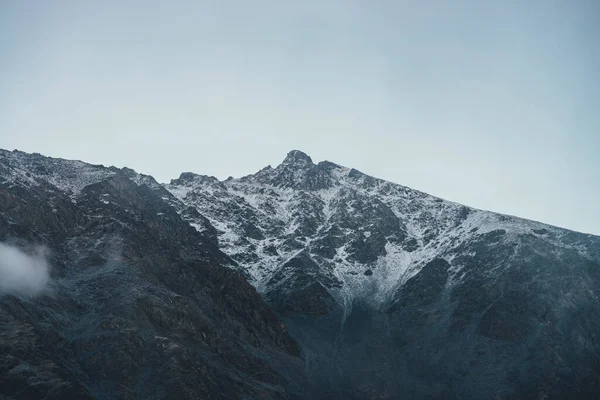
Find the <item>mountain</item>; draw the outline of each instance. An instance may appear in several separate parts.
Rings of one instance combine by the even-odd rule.
[[[49,248],[52,280],[45,293],[35,297],[14,293],[0,293],[0,399],[122,399],[145,398],[226,399],[239,398],[287,399],[290,381],[281,370],[293,373],[297,382],[302,380],[302,362],[297,344],[290,338],[281,322],[242,275],[224,266],[230,260],[216,245],[183,220],[166,201],[171,195],[151,178],[126,169],[110,168],[16,152],[0,151],[0,241],[27,252],[32,245],[43,245]],[[5,268],[6,259],[0,261],[0,267]]]
[[[7,360],[1,367],[0,395],[13,396],[23,388],[61,387],[96,398],[157,397],[226,398],[389,399],[403,398],[510,399],[599,398],[600,386],[600,238],[531,221],[463,206],[326,161],[316,164],[303,152],[292,150],[281,164],[238,179],[223,180],[187,172],[165,185],[128,169],[110,168],[16,152],[0,152],[0,241],[43,244],[52,250],[52,293],[31,298],[9,294],[0,298],[0,352]]]
[[[600,391],[600,300],[600,238],[568,231],[536,222],[465,207],[325,161],[316,164],[303,152],[292,151],[277,168],[268,167],[251,176],[220,181],[214,178],[185,173],[164,187],[200,217],[180,210],[181,215],[200,231],[216,229],[219,247],[231,257],[272,307],[280,314],[291,333],[303,348],[308,364],[306,372],[314,386],[313,397],[341,392],[340,398],[430,397],[435,398],[508,398],[512,396],[561,398],[567,394],[597,398]]]

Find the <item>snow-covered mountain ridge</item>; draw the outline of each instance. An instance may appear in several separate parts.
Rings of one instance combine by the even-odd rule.
[[[305,273],[285,266],[293,259],[305,254],[316,265],[310,273],[311,277],[339,296],[350,300],[356,297],[364,297],[378,303],[384,302],[405,282],[420,271],[422,267],[435,258],[443,258],[451,264],[451,283],[461,281],[463,266],[456,258],[461,244],[476,236],[492,232],[503,232],[503,241],[517,241],[521,234],[535,235],[561,248],[574,250],[591,259],[598,260],[598,254],[590,254],[586,243],[568,240],[570,231],[537,222],[475,209],[438,198],[404,186],[371,177],[356,170],[326,161],[314,164],[309,156],[297,150],[289,153],[281,165],[275,168],[267,167],[253,175],[220,181],[215,178],[185,173],[164,187],[184,204],[197,210],[200,216],[185,218],[200,231],[208,228],[205,218],[217,229],[220,248],[235,260],[249,276],[251,282],[264,294],[284,284],[290,275]]]

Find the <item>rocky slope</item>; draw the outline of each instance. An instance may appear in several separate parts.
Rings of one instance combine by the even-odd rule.
[[[302,363],[297,346],[277,317],[241,275],[222,265],[231,263],[229,258],[181,218],[164,200],[171,195],[151,178],[126,169],[122,170],[16,152],[0,151],[0,241],[27,252],[35,244],[49,248],[52,280],[46,291],[34,298],[14,293],[0,293],[0,398],[37,399],[95,398],[100,399],[160,398],[215,399],[248,398],[287,399],[294,383],[283,371],[288,371],[296,382],[302,382]]]
[[[52,250],[52,292],[32,299],[6,294],[0,301],[0,395],[27,398],[51,389],[52,396],[76,395],[97,398],[280,398],[335,399],[457,398],[598,398],[600,383],[600,238],[539,223],[469,208],[326,161],[316,164],[304,152],[291,151],[281,165],[241,178],[224,180],[188,173],[164,185],[131,170],[104,167],[22,153],[0,151],[0,241],[11,240],[22,248],[40,242]]]

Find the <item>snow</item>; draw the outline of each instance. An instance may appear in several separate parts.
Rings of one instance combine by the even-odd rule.
[[[322,236],[333,224],[333,217],[338,211],[339,206],[345,203],[348,213],[358,212],[350,201],[345,201],[345,196],[355,193],[365,198],[375,198],[387,204],[406,225],[409,234],[421,238],[425,229],[419,222],[408,217],[407,204],[423,195],[404,190],[393,191],[395,185],[379,180],[374,187],[366,189],[361,186],[365,178],[361,177],[358,181],[349,178],[350,168],[339,167],[332,170],[335,185],[313,192],[302,192],[293,189],[270,186],[258,182],[253,176],[222,182],[227,190],[218,193],[220,207],[226,208],[233,203],[235,198],[241,198],[241,204],[260,216],[261,224],[265,226],[284,226],[283,231],[276,235],[254,243],[258,261],[244,264],[258,290],[264,290],[266,283],[279,268]],[[364,295],[375,301],[384,301],[387,295],[419,271],[420,267],[435,257],[437,251],[430,247],[423,247],[412,253],[404,251],[400,246],[388,243],[386,247],[387,255],[379,258],[375,265],[363,265],[350,261],[345,246],[337,249],[332,275],[343,284],[338,294],[344,298]],[[197,208],[219,232],[219,241],[223,250],[234,258],[249,251],[249,246],[240,243],[242,237],[238,228],[227,216],[217,212],[212,201],[216,194],[211,185],[200,184],[194,187],[170,185],[164,186],[177,198]],[[286,237],[291,237],[301,226],[304,213],[302,207],[303,201],[317,202],[321,208],[320,216],[311,211],[307,215],[320,220],[314,235],[307,237],[303,250],[284,251],[282,244]],[[267,244],[275,246],[280,251],[278,255],[267,254],[264,249]],[[277,170],[261,171],[261,180],[267,174],[276,174]],[[367,238],[372,234],[368,227],[362,227],[363,233]],[[295,171],[291,179],[301,179],[301,171]],[[363,273],[368,269],[373,269],[373,275],[367,278]],[[408,193],[409,199],[404,198],[397,193]],[[445,211],[441,208],[437,213],[438,218]],[[190,192],[194,193],[194,201],[189,196]],[[351,230],[345,229],[347,235],[352,234]],[[271,205],[266,212],[265,205]],[[427,203],[436,204],[431,199]]]
[[[90,165],[80,161],[57,159],[49,158],[38,155],[32,155],[20,152],[10,152],[3,150],[0,153],[0,162],[8,167],[8,174],[5,175],[6,182],[16,185],[23,185],[28,187],[35,186],[39,186],[44,183],[49,184],[62,191],[74,196],[80,193],[83,188],[91,184],[99,182],[113,176],[116,172],[101,166]]]
[[[166,185],[165,188],[173,195],[178,199],[182,201],[184,201],[189,192],[191,192],[193,188],[192,187],[182,186],[170,185]]]
[[[29,154],[18,151],[8,151],[0,149],[0,166],[6,167],[6,172],[3,177],[7,183],[14,185],[23,185],[27,187],[44,186],[49,185],[71,196],[73,202],[76,202],[75,198],[80,194],[85,187],[111,178],[121,171],[114,167],[108,168],[101,165],[94,165],[76,160],[68,160],[57,158],[45,157],[38,154]],[[138,185],[145,184],[151,187],[159,187],[158,183],[150,176],[138,174],[128,169],[126,175]]]
[[[189,224],[199,232],[201,232],[205,231],[205,227],[197,223],[192,222]],[[159,213],[159,215],[162,215],[162,213]]]

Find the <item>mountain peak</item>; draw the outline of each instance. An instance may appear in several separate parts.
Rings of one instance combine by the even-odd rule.
[[[312,158],[305,153],[299,150],[291,150],[287,155],[282,164],[287,165],[293,164],[294,165],[302,165],[300,166],[309,165],[313,165]]]
[[[180,185],[184,185],[194,183],[206,183],[204,184],[213,183],[217,183],[219,182],[217,178],[212,176],[202,175],[197,174],[190,172],[182,172],[179,178],[171,180],[170,184]]]

